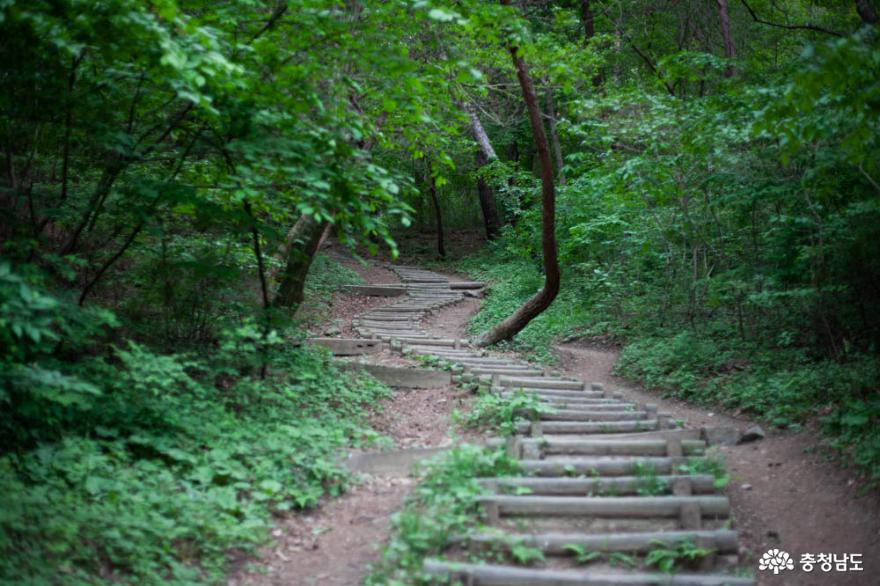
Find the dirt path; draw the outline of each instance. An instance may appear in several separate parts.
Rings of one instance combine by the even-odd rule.
[[[877,495],[859,496],[857,482],[822,455],[816,430],[809,428],[799,433],[770,433],[763,441],[719,449],[727,462],[732,481],[726,491],[731,501],[735,528],[739,531],[744,559],[753,570],[759,586],[866,586],[880,583],[880,499]],[[228,583],[235,586],[306,585],[352,586],[360,582],[377,559],[388,535],[391,515],[400,509],[415,480],[403,474],[361,475],[354,487],[342,497],[327,500],[314,511],[284,519],[274,532],[275,541],[261,552],[261,568],[241,569]],[[466,408],[466,397],[453,386],[436,389],[399,391],[370,415],[371,426],[392,440],[396,448],[450,446],[450,414],[454,408]],[[619,354],[614,350],[576,342],[558,346],[561,372],[623,392],[624,398],[640,404],[654,403],[690,428],[727,425],[743,429],[757,423],[749,419],[711,411],[673,399],[666,399],[630,386],[611,374]],[[757,560],[764,551],[776,547],[787,550],[797,562],[803,553],[862,554],[864,572],[823,572],[818,565],[811,574],[798,569],[778,575],[757,571]],[[464,338],[468,320],[479,307],[479,299],[468,299],[435,313],[422,325],[436,335]],[[330,319],[349,322],[353,315],[389,301],[334,296]],[[396,281],[397,277],[382,267],[362,266],[346,261],[370,283]]]
[[[722,448],[731,476],[731,482],[727,490],[743,544],[751,558],[758,584],[770,586],[866,586],[880,584],[880,498],[875,494],[860,497],[858,484],[848,473],[821,455],[817,430],[809,429],[796,433],[775,433],[765,427],[768,437],[760,442]],[[745,428],[758,423],[751,420],[708,411],[698,407],[633,388],[611,374],[618,357],[617,351],[577,343],[558,345],[562,370],[585,380],[599,382],[623,392],[626,397],[636,401],[658,403],[661,411],[671,412],[674,418],[686,421],[688,427],[727,425]],[[797,562],[803,553],[863,553],[865,572],[823,572],[818,568],[809,573],[797,570],[776,575],[757,571],[757,560],[762,553],[774,547],[789,551]]]
[[[377,561],[389,534],[391,516],[400,509],[415,480],[404,474],[360,474],[350,490],[339,497],[325,499],[317,509],[282,519],[274,530],[272,543],[262,549],[256,561],[234,573],[228,582],[229,586],[356,586],[369,572],[370,564]],[[392,440],[394,448],[444,447],[451,445],[451,414],[454,409],[466,409],[470,394],[451,386],[431,389],[395,390],[394,395],[377,406],[369,416],[370,427]],[[343,336],[350,336],[352,317],[368,309],[393,302],[393,298],[368,298],[336,293],[331,301],[330,314],[324,324],[338,324]],[[428,321],[439,333],[463,335],[468,321],[479,305],[478,300],[470,299],[432,313]],[[334,259],[355,270],[369,283],[397,282],[398,278],[391,271],[371,264],[365,267],[354,260],[340,255]],[[379,362],[400,362],[400,357],[390,355],[370,357]]]

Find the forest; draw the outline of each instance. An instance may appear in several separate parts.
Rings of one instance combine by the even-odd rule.
[[[359,281],[357,275],[320,250],[328,240],[364,259],[405,259],[491,283],[469,327],[478,343],[554,364],[554,343],[577,338],[622,347],[617,374],[658,394],[754,416],[777,430],[816,429],[830,455],[876,491],[880,476],[880,6],[872,0],[250,0],[0,0],[0,584],[202,584],[223,582],[233,555],[247,555],[265,542],[278,516],[296,514],[346,490],[352,480],[332,456],[339,450],[382,443],[368,419],[369,407],[391,392],[370,376],[339,368],[328,353],[302,343],[337,287]]]

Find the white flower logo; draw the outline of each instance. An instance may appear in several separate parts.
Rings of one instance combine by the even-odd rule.
[[[777,549],[771,549],[763,554],[759,562],[759,571],[772,570],[774,574],[778,574],[782,570],[794,570],[794,563],[787,552]]]

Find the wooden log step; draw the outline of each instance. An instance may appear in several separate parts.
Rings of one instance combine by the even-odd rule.
[[[614,434],[614,439],[657,439],[668,440],[674,438],[682,440],[701,440],[700,430],[696,429],[672,429],[668,430],[639,431],[626,433]],[[604,434],[586,435],[579,434],[577,439],[601,439],[609,436]]]
[[[564,496],[609,493],[619,495],[634,494],[649,483],[662,483],[666,490],[671,490],[674,482],[688,481],[694,494],[707,494],[716,492],[715,479],[712,475],[658,475],[649,477],[629,476],[598,478],[538,477],[518,477],[486,478],[478,480],[481,484],[494,491],[508,494],[513,491],[526,490],[535,495],[549,495]]]
[[[526,439],[518,440],[524,445],[533,445],[540,449],[541,453],[549,455],[617,455],[659,456],[668,456],[670,447],[668,441],[662,440],[604,439],[591,440],[571,439],[543,438],[541,439]],[[703,453],[705,449],[705,442],[698,440],[680,440],[683,455],[698,455]]]
[[[477,501],[485,507],[497,507],[499,515],[534,516],[578,516],[630,518],[680,517],[683,507],[693,505],[699,507],[700,514],[712,517],[727,516],[731,510],[728,497],[699,495],[683,496],[601,496],[595,497],[490,495],[477,497]]]
[[[541,370],[534,370],[530,367],[515,367],[511,368],[505,367],[501,368],[489,367],[483,368],[475,368],[471,369],[472,374],[477,375],[510,375],[518,377],[526,377],[530,378],[535,377],[543,377],[545,373]]]
[[[375,340],[368,340],[349,338],[311,338],[305,341],[307,344],[318,345],[329,349],[334,355],[341,356],[351,356],[365,354],[371,354],[379,352],[382,346],[380,342]]]
[[[645,431],[651,431],[659,429],[659,422],[655,419],[645,419],[643,420],[594,422],[566,421],[549,421],[541,423],[540,428],[544,434],[600,434]],[[529,433],[531,429],[531,424],[527,422],[516,423],[516,432],[524,434]]]
[[[540,401],[550,407],[560,407],[568,404],[576,406],[589,406],[598,409],[608,406],[608,407],[633,408],[638,407],[633,403],[623,403],[614,399],[594,398],[577,399],[546,397],[539,397]],[[513,393],[503,393],[499,395],[504,398],[511,398],[515,396]]]
[[[600,411],[612,413],[631,413],[638,410],[638,406],[631,403],[606,403],[602,404],[590,403],[582,403],[570,400],[552,400],[542,399],[540,403],[550,409],[563,410],[579,410]]]
[[[499,393],[514,393],[520,390],[542,397],[573,398],[571,399],[584,398],[606,398],[605,393],[598,391],[575,390],[557,389],[550,389],[530,387],[526,386],[513,388],[512,387],[492,386],[491,391]]]
[[[600,534],[568,533],[515,534],[502,534],[491,532],[475,533],[454,540],[485,547],[498,547],[507,548],[517,545],[541,549],[545,554],[560,556],[574,555],[568,546],[577,545],[586,551],[607,552],[625,552],[639,554],[644,554],[661,547],[669,548],[686,541],[701,542],[701,546],[713,549],[716,554],[734,554],[738,552],[738,535],[736,531],[726,530],[680,530],[678,531],[659,531]]]
[[[584,390],[584,382],[552,377],[546,377],[538,379],[530,377],[522,378],[511,376],[501,376],[498,383],[501,387],[514,389],[523,388],[531,388],[561,390]]]
[[[631,403],[623,403],[618,401],[610,400],[611,402],[605,403],[583,402],[584,401],[596,401],[596,399],[589,400],[556,399],[548,398],[541,398],[541,403],[549,408],[560,410],[568,408],[575,410],[589,410],[611,412],[630,413],[635,411],[639,407],[635,404]]]
[[[651,456],[637,457],[554,457],[550,459],[538,459],[520,460],[519,464],[523,471],[534,476],[552,477],[569,476],[635,476],[640,470],[651,470],[656,474],[661,475],[673,473],[675,467],[687,463],[688,459],[683,457],[655,457]]]
[[[467,348],[456,349],[449,347],[426,346],[416,343],[405,345],[403,349],[416,354],[424,354],[442,358],[446,357],[454,359],[456,357],[477,356],[474,350]]]
[[[401,337],[416,338],[424,338],[429,337],[429,335],[420,330],[410,328],[408,329],[401,329],[395,328],[389,329],[382,327],[373,327],[361,326],[356,329],[370,332],[388,334]]]
[[[372,329],[388,331],[413,331],[423,335],[427,335],[422,329],[414,325],[410,322],[398,322],[391,324],[377,324],[360,322],[359,324],[355,324],[354,326],[362,329]]]
[[[456,345],[460,345],[464,346],[470,343],[466,340],[440,339],[417,339],[401,337],[399,340],[402,344],[410,344],[415,343],[424,346],[446,346],[453,347]]]
[[[467,281],[448,281],[449,288],[455,290],[467,290],[480,289],[485,287],[485,282]]]
[[[562,409],[555,409],[552,411],[539,414],[541,421],[593,421],[597,422],[610,421],[619,421],[642,420],[647,418],[647,412],[641,411],[609,412],[594,410]]]
[[[395,286],[377,285],[343,285],[343,291],[354,295],[367,296],[392,297],[402,296],[406,294],[406,288],[400,285]]]
[[[673,574],[634,572],[604,572],[588,570],[556,570],[528,568],[489,564],[475,564],[429,559],[423,563],[424,572],[437,579],[459,581],[470,586],[754,586],[754,580],[750,578],[719,574]]]
[[[359,321],[373,321],[385,323],[404,322],[412,322],[417,319],[413,316],[409,315],[403,316],[398,316],[391,314],[383,314],[373,315],[366,313],[359,317]]]
[[[470,358],[458,356],[457,359],[458,363],[464,366],[481,366],[494,367],[498,366],[508,368],[532,368],[525,364],[520,364],[507,360],[495,358],[480,358],[478,357]]]

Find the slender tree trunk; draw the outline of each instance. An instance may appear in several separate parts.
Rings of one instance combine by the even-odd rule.
[[[328,221],[316,221],[312,215],[302,215],[288,234],[285,246],[287,260],[278,289],[272,302],[272,306],[289,308],[293,313],[304,300],[304,288],[309,269],[320,244]]]
[[[499,235],[501,223],[493,192],[486,180],[482,177],[478,177],[477,182],[477,190],[483,218],[487,240],[493,240]],[[489,163],[488,160],[482,150],[476,150],[476,165],[478,169]]]
[[[546,95],[546,105],[550,138],[554,157],[556,161],[558,173],[557,176],[559,184],[564,185],[566,181],[563,169],[563,160],[561,146],[557,131],[557,123],[552,88],[548,87]]]
[[[517,47],[510,45],[509,49],[528,111],[534,139],[540,161],[542,185],[542,245],[545,282],[543,289],[534,296],[505,320],[478,338],[476,343],[481,346],[489,345],[512,338],[533,319],[549,307],[559,292],[561,278],[557,255],[557,247],[555,235],[555,189],[553,175],[553,167],[547,138],[544,129],[536,93],[524,60],[519,56]],[[502,4],[509,5],[511,0],[501,0]]]
[[[589,44],[591,40],[595,35],[594,16],[591,9],[590,0],[581,0],[580,7],[580,16],[584,32],[583,42],[585,46]],[[603,83],[603,77],[601,71],[592,77],[593,86],[599,88]]]
[[[718,10],[720,29],[724,45],[724,54],[727,59],[732,60],[736,58],[736,53],[730,29],[728,2],[727,0],[716,0]],[[732,77],[735,72],[732,65],[728,65],[725,71],[725,77]]]
[[[477,191],[483,217],[487,240],[493,240],[498,236],[501,223],[494,196],[491,188],[483,178],[477,178]],[[478,169],[498,158],[486,132],[477,115],[476,110],[472,104],[465,104],[464,109],[467,113],[469,118],[471,133],[478,146],[476,154],[476,165]]]
[[[431,163],[429,162],[427,168],[427,181],[429,194],[434,208],[436,220],[437,240],[437,250],[439,258],[445,258],[446,254],[444,238],[444,233],[441,209],[437,192],[436,182],[436,178],[434,177]]]
[[[877,25],[878,21],[878,16],[877,11],[874,7],[871,0],[855,0],[856,7],[857,11],[864,24]]]

